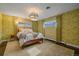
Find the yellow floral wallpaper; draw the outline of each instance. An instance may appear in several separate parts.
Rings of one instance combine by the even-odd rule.
[[[43,33],[44,35],[43,26],[43,22],[42,21],[38,21],[38,32]]]
[[[2,14],[1,14],[0,18],[0,22],[1,22],[0,25],[1,27],[0,28],[2,27],[2,34],[1,33],[2,40],[4,40],[9,39],[11,35],[15,35],[16,30],[15,29],[15,21],[14,23],[15,17],[14,16],[10,16]],[[2,19],[1,17],[2,15]],[[1,20],[2,20],[3,21],[1,21]],[[0,30],[1,30],[1,29],[0,29]]]
[[[2,14],[0,14],[0,41],[2,38]]]
[[[34,22],[33,20],[32,24],[32,28],[34,32],[38,32],[38,22],[36,21]]]
[[[57,17],[56,15],[57,21],[57,34],[56,32],[57,38],[57,42],[61,42],[62,40],[62,15],[58,15]]]
[[[74,45],[79,46],[79,9],[75,10],[74,10],[63,14],[62,17],[62,41],[64,41],[66,43]]]

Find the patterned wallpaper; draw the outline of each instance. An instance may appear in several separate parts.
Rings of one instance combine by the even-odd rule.
[[[43,22],[42,21],[38,21],[38,32],[40,32],[44,34],[43,27]]]
[[[56,15],[57,21],[57,35],[56,33],[57,37],[57,41],[60,42],[62,41],[62,15],[58,15],[57,17]]]
[[[75,10],[74,10],[63,14],[62,17],[62,41],[64,41],[66,43],[79,46],[79,9]]]
[[[38,32],[38,22],[36,21],[34,22],[33,20],[32,24],[32,28],[34,32]]]
[[[10,36],[15,34],[16,30],[15,32],[15,28],[14,17],[12,16],[4,15],[3,13],[2,18],[2,39],[4,40],[10,38]]]
[[[2,38],[2,14],[0,14],[0,41]]]

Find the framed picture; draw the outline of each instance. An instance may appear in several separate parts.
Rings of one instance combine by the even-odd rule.
[[[19,22],[18,25],[18,27],[30,27],[31,28],[32,27],[32,23],[30,22]]]

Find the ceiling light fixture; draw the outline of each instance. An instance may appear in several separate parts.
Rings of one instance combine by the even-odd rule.
[[[39,17],[37,13],[31,13],[29,16],[29,18],[33,21],[37,21],[38,19],[37,18]]]
[[[42,10],[37,7],[33,6],[30,6],[32,7],[28,7],[26,10],[28,15],[27,19],[28,18],[33,21],[38,21],[39,14],[43,13],[42,12]]]

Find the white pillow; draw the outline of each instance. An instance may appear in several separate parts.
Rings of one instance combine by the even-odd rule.
[[[23,31],[21,32],[26,33],[33,33],[32,29],[23,29]]]

